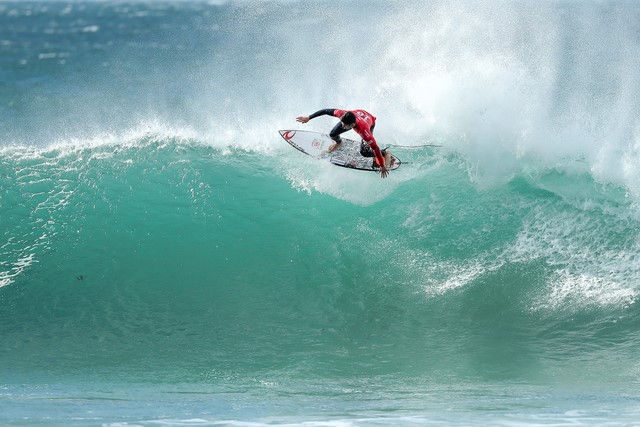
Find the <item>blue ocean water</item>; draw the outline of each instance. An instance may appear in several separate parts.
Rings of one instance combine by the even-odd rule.
[[[640,313],[636,302],[640,293],[640,9],[638,2],[403,1],[282,1],[0,1],[0,424],[10,426],[209,426],[640,425]],[[408,163],[382,181],[376,174],[334,167],[302,155],[280,139],[277,129],[329,130],[336,120],[323,116],[301,126],[294,117],[330,107],[367,109],[377,116],[376,138]]]

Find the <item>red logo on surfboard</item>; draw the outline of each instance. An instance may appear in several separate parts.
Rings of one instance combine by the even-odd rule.
[[[286,141],[289,141],[295,136],[296,132],[297,131],[285,131],[287,132],[282,131],[285,133],[281,133],[281,134]]]

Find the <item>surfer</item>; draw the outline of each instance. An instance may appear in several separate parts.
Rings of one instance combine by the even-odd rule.
[[[352,129],[361,136],[362,139],[360,152],[363,157],[374,157],[375,161],[374,164],[379,165],[381,177],[386,178],[389,172],[387,167],[390,163],[391,157],[391,153],[386,150],[381,150],[372,134],[375,127],[376,118],[365,110],[322,109],[308,116],[299,116],[296,120],[301,123],[306,123],[310,120],[319,116],[328,115],[340,118],[340,122],[335,125],[329,135],[334,142],[327,150],[329,152],[333,151],[342,141],[339,135]]]

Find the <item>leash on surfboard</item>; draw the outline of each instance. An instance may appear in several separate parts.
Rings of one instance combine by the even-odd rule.
[[[404,148],[415,149],[429,147],[433,147],[440,148],[444,147],[443,145],[433,144],[424,144],[415,146],[407,145],[399,145],[391,144],[387,147]]]

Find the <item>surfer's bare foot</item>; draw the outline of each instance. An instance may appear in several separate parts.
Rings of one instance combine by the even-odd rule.
[[[335,150],[338,144],[334,142],[335,143],[333,143],[328,147],[327,152],[329,153]]]

